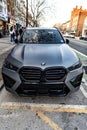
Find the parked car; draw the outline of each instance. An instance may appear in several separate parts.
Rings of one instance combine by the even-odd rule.
[[[81,40],[86,40],[87,42],[87,35],[83,35],[78,38]]]
[[[5,60],[5,61],[2,68],[2,74],[4,83],[6,90],[7,90],[13,93],[24,96],[35,95],[47,95],[51,96],[53,95],[60,96],[64,96],[71,92],[73,92],[77,91],[80,87],[81,82],[82,80],[83,72],[82,65],[80,60],[74,51],[66,44],[70,43],[68,39],[65,41],[62,35],[58,29],[52,28],[27,28],[23,33],[18,42],[17,38],[15,41],[17,44],[12,50]]]
[[[69,34],[67,33],[63,35],[65,38],[75,38],[75,35]]]

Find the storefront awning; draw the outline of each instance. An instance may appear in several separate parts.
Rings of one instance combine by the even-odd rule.
[[[71,30],[71,33],[76,33],[76,31],[75,30]]]

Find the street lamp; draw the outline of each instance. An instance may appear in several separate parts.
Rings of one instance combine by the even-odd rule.
[[[26,0],[26,28],[28,25],[28,0]]]

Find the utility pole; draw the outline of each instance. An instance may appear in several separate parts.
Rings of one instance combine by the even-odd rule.
[[[28,0],[26,0],[26,28],[28,25]]]

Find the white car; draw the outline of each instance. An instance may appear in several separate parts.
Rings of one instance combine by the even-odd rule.
[[[75,38],[75,36],[71,34],[65,33],[67,34],[62,35],[66,38]]]

